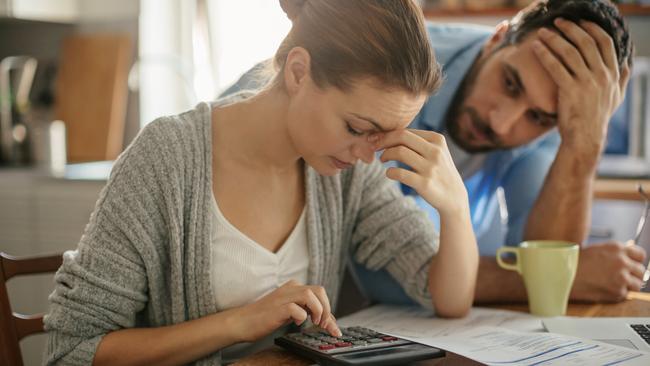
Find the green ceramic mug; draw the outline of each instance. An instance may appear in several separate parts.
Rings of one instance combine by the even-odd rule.
[[[579,252],[579,244],[561,241],[541,240],[537,241],[525,241],[517,247],[502,247],[497,250],[496,259],[501,268],[518,272],[523,278],[528,296],[530,313],[539,316],[555,316],[564,315],[566,312],[569,295],[577,269]],[[501,256],[506,253],[512,253],[515,257],[514,264],[505,263]]]

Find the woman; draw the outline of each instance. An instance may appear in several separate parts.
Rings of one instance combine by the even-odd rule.
[[[204,103],[181,115],[161,118],[147,126],[116,163],[77,250],[64,255],[64,264],[57,275],[51,310],[45,321],[49,334],[47,362],[53,364],[205,364],[227,363],[270,343],[289,323],[304,324],[307,319],[336,336],[340,334],[332,313],[348,255],[371,269],[386,268],[403,286],[408,295],[443,316],[463,316],[471,306],[478,261],[476,246],[471,227],[466,193],[441,135],[405,129],[440,82],[440,74],[427,39],[420,10],[411,0],[362,0],[294,1],[280,2],[294,24],[275,56],[277,74],[265,89],[209,104]],[[394,180],[410,185],[441,213],[440,243],[426,216],[397,190]],[[399,161],[413,169],[391,168],[386,171],[373,158],[377,150],[384,150],[380,161]]]

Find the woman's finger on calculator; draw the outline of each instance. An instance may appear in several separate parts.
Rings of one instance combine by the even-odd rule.
[[[335,336],[340,336],[341,332],[337,324],[335,318],[331,312],[331,306],[327,295],[324,287],[320,286],[312,286],[312,290],[319,299],[323,307],[323,313],[320,322],[315,324],[326,330],[331,334]]]
[[[314,294],[320,302],[323,308],[322,316],[320,318],[318,322],[313,323],[317,325],[321,325],[322,321],[326,319],[331,313],[331,308],[330,304],[329,299],[323,286],[310,286],[310,288]]]
[[[336,325],[336,320],[333,315],[330,314],[326,319],[324,319],[320,326],[322,328],[326,330],[332,335],[338,337],[340,337],[342,334],[337,324]]]
[[[293,302],[303,307],[311,316],[312,321],[315,325],[319,323],[323,314],[323,306],[319,299],[309,286],[299,286],[289,299],[289,301]]]

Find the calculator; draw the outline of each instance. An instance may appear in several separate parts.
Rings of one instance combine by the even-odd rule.
[[[327,331],[316,328],[311,328],[295,333],[290,333],[275,339],[275,344],[299,355],[312,360],[321,365],[374,365],[378,366],[391,365],[398,365],[433,358],[443,357],[446,353],[439,349],[381,333],[362,327],[350,327],[341,329],[342,337],[333,337]]]

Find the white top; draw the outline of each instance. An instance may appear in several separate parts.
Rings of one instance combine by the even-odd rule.
[[[212,258],[211,273],[212,287],[216,300],[216,304],[219,311],[242,306],[253,302],[281,286],[291,278],[305,285],[308,277],[309,257],[306,226],[306,210],[304,210],[292,232],[276,253],[270,251],[248,237],[236,228],[223,216],[213,195],[212,196],[213,207],[212,211],[213,221],[211,236],[211,252]]]

